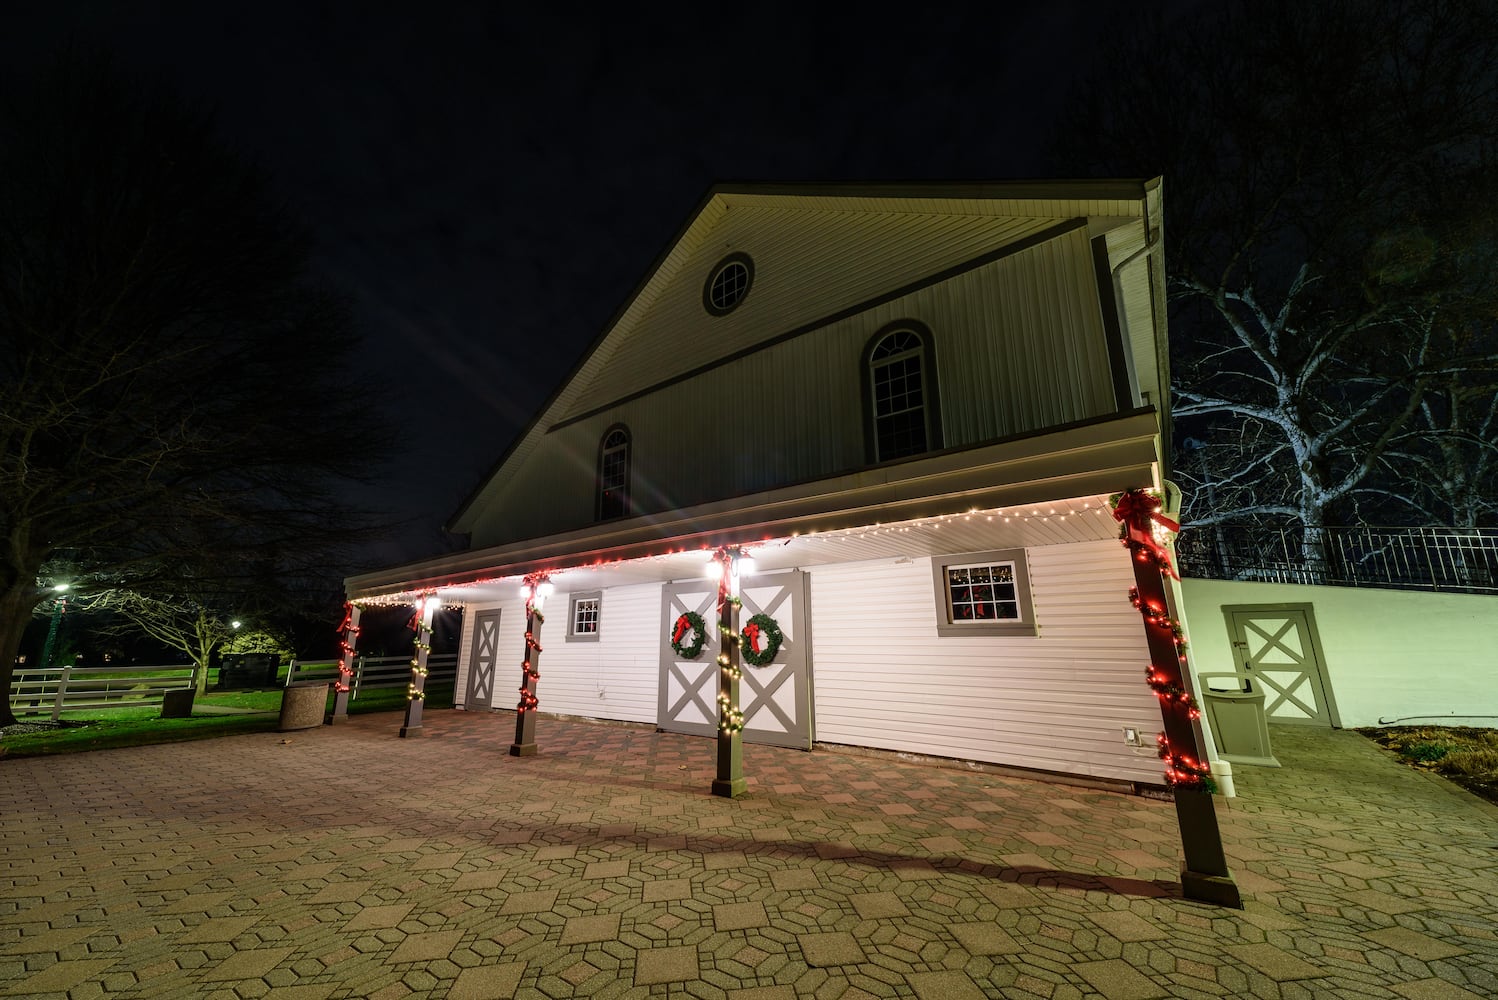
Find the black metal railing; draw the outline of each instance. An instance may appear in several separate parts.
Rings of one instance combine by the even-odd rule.
[[[1408,528],[1353,526],[1308,530],[1301,527],[1212,526],[1184,528],[1176,543],[1182,575],[1198,578],[1498,594],[1498,529]]]

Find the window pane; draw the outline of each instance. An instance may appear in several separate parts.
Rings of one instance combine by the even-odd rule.
[[[598,630],[599,610],[599,601],[595,599],[583,599],[576,602],[574,609],[573,633],[577,635],[596,634]]]
[[[599,519],[626,516],[629,512],[628,482],[629,476],[629,437],[625,430],[616,428],[606,435],[601,446],[598,471]]]
[[[896,331],[883,339],[871,353],[871,380],[876,458],[883,461],[923,452],[929,448],[924,398],[922,342],[912,331]]]
[[[1020,616],[1014,578],[1013,564],[1005,564],[954,567],[948,568],[948,599],[952,621],[983,621],[1018,620]]]

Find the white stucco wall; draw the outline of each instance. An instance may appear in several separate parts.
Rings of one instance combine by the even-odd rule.
[[[1407,719],[1409,724],[1438,722],[1498,728],[1498,597],[1354,588],[1188,579],[1182,585],[1184,600],[1182,611],[1190,642],[1190,662],[1195,674],[1233,671],[1233,650],[1224,608],[1239,605],[1310,604],[1325,657],[1325,675],[1343,727],[1366,727]]]

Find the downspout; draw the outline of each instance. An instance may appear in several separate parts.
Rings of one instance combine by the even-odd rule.
[[[1153,254],[1160,248],[1162,241],[1159,229],[1150,227],[1147,199],[1143,204],[1143,222],[1145,229],[1145,244],[1110,268],[1113,296],[1121,327],[1127,334],[1130,329],[1123,293],[1121,275],[1123,270],[1141,259]],[[1169,426],[1169,409],[1168,390],[1161,392],[1161,386],[1168,386],[1168,378],[1161,378],[1149,392],[1152,402],[1160,411],[1164,428]],[[1168,375],[1168,344],[1162,361],[1160,347],[1164,338],[1157,336],[1157,371]],[[1127,360],[1130,380],[1138,392],[1138,378],[1133,361],[1132,350],[1125,350],[1125,356]],[[1166,479],[1171,478],[1168,460],[1161,476]],[[1162,317],[1156,321],[1158,331]],[[1152,285],[1155,273],[1151,271]],[[1162,293],[1160,300],[1163,305],[1164,299]]]

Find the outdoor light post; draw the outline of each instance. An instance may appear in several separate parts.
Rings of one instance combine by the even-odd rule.
[[[539,676],[537,665],[542,648],[539,643],[540,628],[544,621],[542,610],[546,600],[555,590],[546,573],[525,576],[522,592],[526,605],[525,647],[520,698],[517,707],[515,740],[509,749],[509,755],[520,757],[535,755],[539,750],[535,741],[535,720],[538,704],[537,692]]]
[[[44,648],[41,664],[43,670],[51,667],[54,650],[58,636],[62,619],[66,611],[67,599],[65,595],[71,586],[66,583],[58,583],[52,589],[55,594],[49,629]]]

